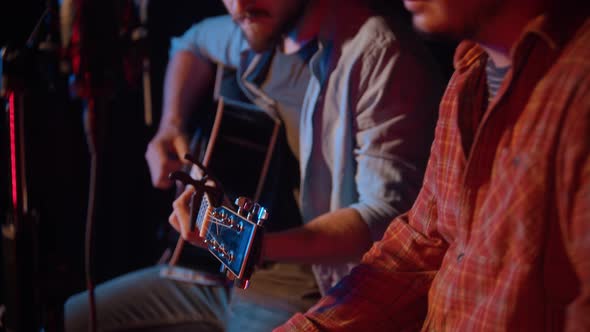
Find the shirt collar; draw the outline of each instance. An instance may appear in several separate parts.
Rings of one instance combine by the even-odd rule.
[[[476,61],[482,57],[483,57],[485,53],[483,49],[475,42],[466,40],[460,43],[457,47],[454,57],[454,67],[456,71],[461,72],[465,70],[469,67]]]
[[[511,51],[511,57],[514,63],[515,53],[529,37],[537,37],[540,41],[544,42],[549,49],[556,52],[560,50],[572,36],[574,31],[587,16],[589,10],[576,10],[572,4],[552,9],[530,20],[527,24]],[[454,67],[456,71],[462,72],[481,58],[487,57],[484,50],[476,43],[472,41],[463,41],[457,47],[454,58]]]
[[[368,8],[365,2],[361,0],[329,0],[322,3],[325,6],[329,6],[330,16],[323,22],[317,37],[317,50],[310,61],[311,67],[311,73],[316,77],[322,86],[329,75],[336,65],[336,61],[341,57],[341,46],[355,36],[360,28],[366,21],[371,16],[376,14],[372,10]]]

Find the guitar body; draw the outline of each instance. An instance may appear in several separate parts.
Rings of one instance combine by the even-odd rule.
[[[269,153],[271,158],[274,152],[273,132],[278,124],[265,113],[252,106],[245,106],[245,104],[231,104],[229,100],[223,98],[223,106],[220,124],[212,150],[207,167],[213,175],[222,182],[225,194],[232,200],[240,196],[256,199],[258,186],[263,186],[266,179],[266,174],[262,174],[266,158]],[[202,128],[199,160],[204,160],[206,148],[211,144],[212,128]]]

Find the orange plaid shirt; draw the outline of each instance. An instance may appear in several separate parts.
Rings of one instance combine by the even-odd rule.
[[[455,73],[441,102],[439,120],[423,187],[412,209],[392,222],[382,240],[374,245],[357,268],[306,314],[298,314],[276,331],[302,330],[373,331],[388,330],[465,331],[590,331],[590,18],[578,12],[578,16],[540,17],[530,22],[512,52],[513,64],[493,102],[485,110],[486,88],[485,67],[487,55],[475,43],[465,42],[459,45],[455,58]]]

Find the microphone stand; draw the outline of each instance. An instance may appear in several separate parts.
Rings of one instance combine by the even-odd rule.
[[[94,256],[94,238],[93,234],[96,215],[95,211],[100,163],[102,155],[102,144],[108,110],[107,103],[113,95],[115,58],[112,54],[106,53],[114,45],[108,45],[106,41],[109,37],[116,37],[117,27],[113,26],[114,21],[106,7],[110,2],[101,5],[99,0],[74,0],[70,52],[74,77],[74,93],[84,101],[83,121],[90,158],[90,165],[87,212],[86,217],[84,262],[85,268],[85,280],[88,293],[89,309],[89,331],[97,331],[97,320],[96,309],[93,260]]]
[[[98,191],[103,145],[110,105],[117,91],[123,86],[126,75],[128,80],[132,80],[134,71],[130,68],[132,60],[125,58],[125,47],[145,38],[145,30],[131,30],[129,26],[133,21],[133,9],[130,0],[72,0],[73,4],[73,27],[71,33],[70,53],[72,62],[72,70],[75,76],[74,91],[84,102],[84,126],[90,157],[90,175],[85,237],[85,271],[89,305],[89,331],[97,331],[97,319],[93,276],[94,240],[93,233],[95,221],[96,198]],[[145,73],[149,68],[149,62],[144,57],[144,87],[149,84],[149,74],[146,83]],[[147,14],[147,0],[143,0],[145,10]],[[145,106],[151,108],[151,99]]]
[[[151,67],[150,59],[147,51],[144,50],[141,61],[142,61],[142,79],[143,91],[144,113],[144,122],[147,127],[151,127],[153,123],[152,96],[151,91],[151,77],[150,73]],[[140,43],[140,47],[145,47],[147,37],[149,32],[147,28],[148,24],[148,16],[149,0],[135,0],[135,3],[139,10],[140,26],[134,30],[131,37],[132,41]]]
[[[44,323],[42,309],[45,304],[42,300],[40,273],[40,225],[38,197],[30,185],[35,175],[29,162],[34,151],[26,143],[27,133],[30,128],[31,116],[36,111],[33,100],[40,87],[46,91],[55,88],[55,76],[44,77],[40,67],[51,73],[51,67],[57,64],[56,44],[52,34],[52,26],[46,22],[52,22],[52,3],[48,2],[47,8],[42,14],[24,46],[16,47],[3,47],[1,53],[0,75],[2,79],[0,86],[0,97],[7,101],[7,135],[2,137],[8,139],[9,205],[1,225],[2,235],[3,269],[6,297],[6,306],[0,306],[0,328],[4,327],[8,331],[30,331],[42,329]],[[47,87],[39,82],[48,83]]]
[[[4,282],[9,285],[6,289],[6,310],[4,322],[9,331],[34,330],[39,324],[38,310],[39,306],[39,296],[34,273],[38,267],[38,257],[37,253],[38,241],[37,234],[38,221],[29,200],[29,189],[27,176],[28,160],[25,148],[25,118],[28,111],[26,85],[30,83],[21,70],[26,70],[24,66],[32,59],[30,52],[24,49],[19,50],[3,48],[2,53],[3,67],[3,80],[2,95],[8,102],[7,108],[8,122],[10,197],[10,205],[5,219],[2,223],[3,266]]]

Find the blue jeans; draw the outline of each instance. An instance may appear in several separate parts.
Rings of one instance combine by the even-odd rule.
[[[250,303],[242,297],[230,302],[230,290],[222,286],[206,286],[175,280],[160,276],[160,271],[165,266],[160,265],[136,271],[111,280],[97,286],[95,291],[98,331],[123,331],[127,330],[142,331],[234,331],[238,332],[257,331],[269,331],[286,321],[295,312],[277,307],[271,303]],[[65,305],[65,327],[67,332],[87,332],[89,316],[87,292],[83,292],[70,297]]]

